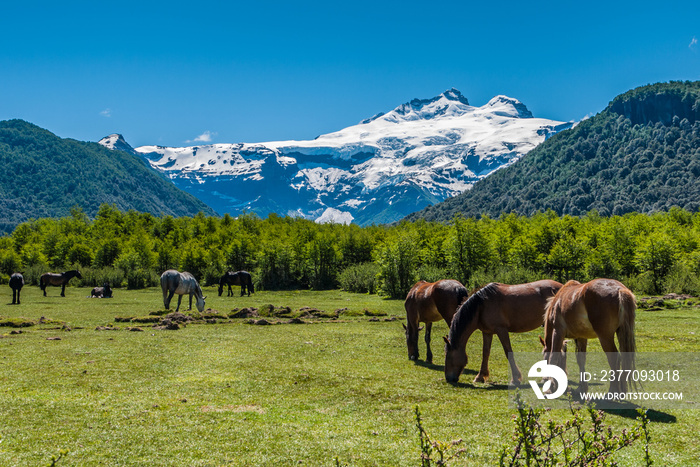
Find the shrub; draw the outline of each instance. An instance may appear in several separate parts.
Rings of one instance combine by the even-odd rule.
[[[551,420],[544,422],[540,420],[546,409],[529,407],[516,392],[515,401],[518,413],[513,418],[515,426],[514,445],[504,447],[500,457],[499,466],[505,466],[538,465],[536,466],[581,465],[611,466],[618,465],[611,460],[613,453],[631,445],[638,439],[643,438],[645,442],[645,466],[649,466],[653,464],[649,454],[649,445],[650,437],[648,429],[649,420],[644,410],[638,408],[639,422],[630,430],[623,430],[621,434],[614,435],[611,426],[604,424],[605,414],[594,409],[589,405],[585,407],[586,417],[581,413],[585,410],[579,407],[570,409],[574,418],[563,423],[557,423]],[[590,420],[591,427],[587,427],[586,418]]]
[[[378,265],[371,263],[364,263],[353,265],[346,268],[340,273],[339,278],[340,285],[342,289],[349,292],[374,294],[376,291],[376,277],[379,271]]]

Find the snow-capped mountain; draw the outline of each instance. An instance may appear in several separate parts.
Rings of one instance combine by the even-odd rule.
[[[379,114],[356,125],[306,141],[283,141],[254,144],[216,144],[187,147],[144,146],[132,149],[120,135],[110,135],[99,142],[109,148],[133,151],[146,159],[153,168],[166,174],[180,188],[196,196],[220,213],[236,214],[245,209],[266,216],[270,211],[283,215],[299,215],[320,221],[355,222],[361,225],[396,221],[410,213],[460,193],[495,170],[513,163],[554,133],[569,128],[573,124],[537,118],[519,100],[498,95],[481,107],[472,106],[458,90],[451,89],[434,98],[425,100],[415,99],[384,114]]]

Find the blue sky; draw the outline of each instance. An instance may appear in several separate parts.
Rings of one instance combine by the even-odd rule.
[[[219,2],[79,1],[49,2],[26,0],[5,3],[0,11],[0,120],[22,118],[62,136],[94,142],[111,133],[122,133],[133,146],[156,144],[175,146],[195,144],[194,140],[227,143],[311,138],[349,126],[415,98],[430,98],[454,86],[474,105],[482,105],[495,95],[504,94],[520,99],[538,117],[574,121],[601,111],[614,96],[640,85],[669,80],[700,80],[700,2],[507,2],[373,1]]]

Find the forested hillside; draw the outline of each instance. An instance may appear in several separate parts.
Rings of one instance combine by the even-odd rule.
[[[96,143],[90,143],[60,138],[48,131],[21,120],[0,121],[0,165],[3,169],[0,173],[0,232],[9,232],[20,223],[31,218],[56,217],[67,216],[73,207],[81,207],[89,216],[94,216],[102,203],[110,203],[123,210],[133,209],[154,214],[193,215],[200,211],[210,214],[215,213],[202,202],[178,189],[169,181],[148,167],[136,156],[119,151],[111,151]]]
[[[485,214],[496,217],[503,213],[531,214],[552,208],[557,214],[581,215],[593,209],[605,216],[637,212],[648,213],[669,210],[673,205],[696,212],[700,206],[700,81],[663,83],[641,87],[618,96],[599,114],[580,123],[573,129],[559,133],[540,145],[515,164],[499,171],[479,182],[469,191],[411,215],[406,219],[450,220],[457,212],[469,217]]]
[[[71,216],[59,219],[42,219],[20,224],[11,235],[0,237],[0,279],[6,283],[13,271],[23,271],[27,282],[35,285],[41,273],[79,268],[84,279],[73,283],[92,287],[108,280],[112,286],[136,288],[159,285],[158,276],[169,267],[192,272],[203,285],[214,285],[225,271],[246,269],[253,274],[256,289],[323,289],[339,287],[352,292],[377,292],[402,299],[417,280],[458,279],[470,288],[491,282],[520,283],[544,278],[589,280],[598,277],[618,278],[638,293],[675,292],[700,294],[700,214],[674,208],[665,213],[603,217],[594,212],[580,217],[558,216],[552,211],[529,216],[505,215],[498,219],[466,219],[459,216],[446,223],[420,221],[389,226],[360,227],[356,225],[319,224],[303,219],[271,215],[263,220],[250,213],[235,219],[227,215],[221,218],[202,215],[177,218],[120,210],[104,204],[93,221],[80,210],[73,210]]]

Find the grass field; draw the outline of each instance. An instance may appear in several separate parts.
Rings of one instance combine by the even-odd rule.
[[[115,322],[115,317],[144,316],[163,308],[160,290],[116,290],[114,299],[87,299],[88,289],[68,287],[64,299],[54,287],[45,298],[37,287],[24,287],[21,306],[12,306],[9,286],[0,288],[0,318],[49,319],[49,323],[20,328],[0,326],[0,465],[46,465],[61,448],[70,450],[58,465],[276,465],[335,465],[335,458],[343,465],[415,466],[421,462],[413,407],[420,406],[424,425],[434,438],[445,441],[461,438],[468,453],[453,465],[495,465],[502,446],[511,440],[513,410],[507,406],[507,364],[496,339],[491,359],[492,384],[471,384],[482,350],[478,334],[468,345],[470,362],[458,385],[446,384],[442,370],[444,322],[433,329],[434,365],[408,362],[402,326],[404,302],[335,291],[258,292],[250,297],[218,297],[214,288],[206,288],[207,306],[222,313],[238,308],[270,304],[298,309],[307,306],[329,311],[347,308],[338,319],[305,319],[307,324],[250,325],[241,320],[217,320],[215,324],[191,324],[177,331],[151,329],[148,324],[140,325],[143,332],[127,332],[132,323]],[[641,351],[700,351],[700,307],[682,306],[637,313],[637,344]],[[700,410],[679,410],[653,421],[651,450],[655,465],[694,465],[700,457]],[[511,337],[516,351],[539,351],[538,331]],[[641,443],[618,454],[620,465],[640,465]],[[618,430],[632,427],[632,419],[608,412],[606,420]],[[113,324],[120,330],[98,332],[95,327]],[[371,322],[365,311],[388,315]],[[588,352],[601,352],[597,342],[591,341]],[[565,411],[552,411],[551,417],[564,419]],[[426,355],[421,333],[421,356]]]

